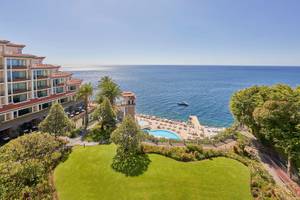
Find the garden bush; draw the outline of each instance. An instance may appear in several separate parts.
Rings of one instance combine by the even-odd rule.
[[[44,199],[53,199],[52,195],[54,190],[49,180],[49,175],[54,167],[61,161],[65,159],[69,151],[65,146],[65,141],[48,134],[36,133],[32,133],[17,138],[11,141],[0,148],[0,199],[35,199],[39,200]]]
[[[78,129],[73,129],[73,130],[69,132],[69,137],[71,138],[75,138],[79,136],[82,130],[81,128],[76,128]]]
[[[209,150],[204,151],[201,146],[197,145],[189,145],[186,147],[173,147],[161,146],[149,145],[143,144],[142,148],[145,153],[151,153],[160,154],[174,159],[180,161],[184,161],[184,162],[200,160],[216,157],[221,156],[223,156],[223,153],[221,151]]]
[[[104,130],[105,129],[102,129],[100,125],[97,125],[90,130],[89,130],[87,134],[85,135],[84,140],[91,142],[98,142],[103,144],[108,143],[110,143],[110,137],[112,130],[108,129]]]

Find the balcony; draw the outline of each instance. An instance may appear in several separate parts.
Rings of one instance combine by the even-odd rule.
[[[13,94],[17,94],[24,93],[29,91],[31,90],[23,89],[13,89]],[[9,89],[8,94],[12,94],[10,90]]]
[[[64,86],[66,84],[63,82],[59,83],[55,86],[57,87]]]
[[[8,82],[13,82],[25,81],[30,80],[29,78],[25,77],[15,77],[11,80],[13,81],[10,80],[12,79],[8,79]]]
[[[47,89],[51,87],[50,85],[40,85],[36,87],[35,86],[35,90],[40,90]]]
[[[27,69],[28,68],[27,65],[17,65],[9,66],[8,64],[7,68],[10,69]]]
[[[4,68],[2,64],[0,64],[0,70],[4,69]]]
[[[37,74],[36,79],[45,79],[49,77],[46,75],[38,75]]]

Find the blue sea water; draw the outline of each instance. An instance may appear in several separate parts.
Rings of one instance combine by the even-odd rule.
[[[96,87],[99,79],[105,75],[109,75],[120,85],[123,90],[129,90],[135,92],[137,96],[137,111],[141,113],[165,117],[170,119],[187,120],[189,115],[197,115],[202,124],[212,126],[228,126],[234,121],[229,110],[229,103],[231,95],[237,90],[254,85],[269,85],[277,83],[283,83],[288,84],[294,87],[300,84],[300,68],[294,67],[279,67],[223,66],[158,66],[120,66],[98,67],[77,71],[73,71],[74,76],[82,79],[86,82],[91,82]],[[189,107],[179,107],[176,102],[185,101],[189,103]]]

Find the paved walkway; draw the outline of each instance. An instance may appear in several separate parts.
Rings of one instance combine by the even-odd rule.
[[[72,138],[64,137],[64,140],[65,138],[68,142],[67,146],[79,146],[77,145],[82,146],[94,146],[100,144],[97,142],[90,142],[84,141],[82,140],[82,136],[80,136],[76,138]]]
[[[68,146],[94,146],[100,144],[97,142],[92,142],[84,141],[83,139],[83,135],[80,136],[75,138],[63,137],[62,138],[68,141],[67,147]],[[94,121],[89,124],[88,129],[90,129],[97,125],[97,121]]]
[[[276,183],[284,188],[288,189],[293,192],[296,196],[300,197],[300,186],[295,182],[287,175],[285,163],[284,163],[279,159],[276,156],[272,155],[271,151],[263,146],[253,135],[247,132],[242,132],[244,135],[252,139],[256,150],[258,151],[258,157],[262,164],[269,173],[273,178]]]
[[[257,149],[259,150],[259,154],[260,160],[265,168],[270,174],[278,185],[287,187],[289,189],[297,196],[300,197],[300,186],[290,178],[287,174],[285,166],[281,164],[279,160],[275,158],[267,152],[262,149]]]

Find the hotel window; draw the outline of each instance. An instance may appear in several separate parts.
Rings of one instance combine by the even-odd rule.
[[[4,115],[0,115],[0,122],[4,122],[5,120],[5,116]]]
[[[20,59],[7,59],[7,65],[10,70],[10,66],[12,66],[12,68],[21,67],[27,66],[26,65],[26,60]]]
[[[16,118],[18,117],[18,112],[16,111],[15,110],[13,114],[15,119]]]
[[[40,80],[42,81],[38,81],[36,82],[38,83],[34,82],[34,88],[37,89],[42,89],[46,88],[48,84],[47,85],[47,80]]]
[[[53,86],[55,87],[59,85],[62,81],[62,79],[54,79],[53,82]]]
[[[41,70],[35,70],[34,73],[34,77],[35,79],[40,78],[45,78],[49,75],[48,74],[46,70],[39,69]]]
[[[76,86],[71,86],[70,85],[69,90],[72,91],[76,90]]]
[[[21,80],[26,80],[26,72],[24,71],[22,72],[12,72],[12,77],[10,72],[7,72],[8,81],[14,80],[18,80],[23,79]]]
[[[27,90],[27,83],[14,83],[13,86],[13,93],[22,92],[28,91]],[[9,94],[11,94],[11,84],[9,84],[8,91]]]
[[[45,109],[51,107],[52,103],[53,102],[48,102],[50,103],[46,103],[42,104],[42,109]]]
[[[63,98],[59,100],[61,104],[62,103],[68,102],[68,98]]]
[[[48,92],[45,90],[43,91],[38,91],[37,94],[38,99],[39,98],[48,96]]]
[[[32,112],[32,108],[30,107],[31,108],[22,109],[18,111],[18,115],[19,117],[30,113]]]
[[[59,87],[55,89],[55,93],[58,94],[59,93],[63,93],[64,91],[63,87]]]
[[[17,95],[13,96],[13,103],[17,103],[22,102],[27,100],[27,94],[23,94],[21,95]]]

